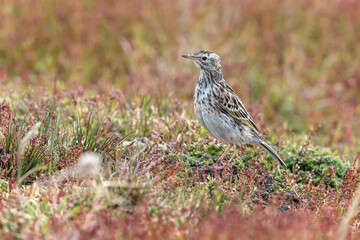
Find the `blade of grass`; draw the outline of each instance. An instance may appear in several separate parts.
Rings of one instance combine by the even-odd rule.
[[[355,193],[351,204],[345,216],[340,223],[337,232],[337,237],[334,239],[342,240],[346,239],[350,230],[351,229],[353,220],[358,213],[359,213],[360,193],[360,185],[359,185]]]

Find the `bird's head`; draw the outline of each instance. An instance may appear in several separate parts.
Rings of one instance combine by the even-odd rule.
[[[220,57],[216,54],[210,51],[205,51],[203,50],[193,54],[188,54],[182,55],[182,57],[187,58],[193,61],[197,67],[201,70],[210,71],[221,71]]]

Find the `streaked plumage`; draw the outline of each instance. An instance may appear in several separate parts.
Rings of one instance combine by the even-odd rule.
[[[258,128],[243,104],[241,100],[230,86],[225,81],[222,74],[219,56],[209,51],[202,51],[188,55],[183,55],[183,57],[191,59],[200,70],[200,76],[195,90],[194,99],[194,108],[195,114],[204,128],[216,138],[226,143],[232,144],[219,159],[221,161],[231,146],[236,145],[238,150],[238,146],[242,144],[255,144],[259,145],[269,153],[278,163],[281,167],[287,167],[280,157],[262,138]],[[235,152],[230,159],[232,159],[238,151]]]

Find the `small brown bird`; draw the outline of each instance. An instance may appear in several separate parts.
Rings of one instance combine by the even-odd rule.
[[[200,70],[200,74],[194,96],[194,106],[195,114],[204,128],[216,138],[231,145],[226,150],[219,159],[220,163],[232,146],[236,144],[236,149],[230,159],[231,162],[237,153],[241,144],[254,144],[259,145],[271,155],[277,162],[280,166],[286,168],[284,161],[280,157],[262,138],[257,126],[240,99],[234,91],[226,82],[223,77],[220,62],[220,57],[214,53],[209,51],[201,51],[196,53],[187,55],[181,55],[185,58],[191,59]]]

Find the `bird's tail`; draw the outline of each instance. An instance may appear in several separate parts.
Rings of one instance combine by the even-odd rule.
[[[266,143],[263,140],[261,143],[260,141],[260,146],[265,150],[277,161],[278,165],[284,168],[286,168],[286,165],[279,155]]]

